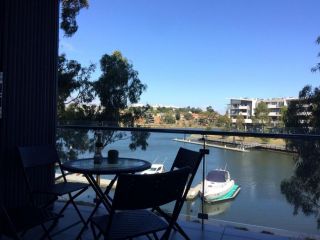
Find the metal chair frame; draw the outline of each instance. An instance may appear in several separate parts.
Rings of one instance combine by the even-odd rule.
[[[194,178],[197,172],[199,166],[205,153],[202,149],[198,152],[184,148],[180,147],[173,163],[170,169],[170,171],[174,171],[176,169],[180,169],[185,167],[189,167],[190,169],[190,175],[185,187],[185,189],[179,205],[178,207],[178,211],[180,212],[186,199]],[[176,221],[173,228],[181,234],[184,238],[188,240],[190,239],[188,236]],[[160,207],[153,209],[163,216],[169,223],[171,220],[171,216],[163,211]]]
[[[47,202],[46,206],[50,206],[59,196],[68,195],[69,199],[62,208],[59,213],[59,215],[63,215],[62,214],[68,206],[71,203],[75,209],[82,223],[85,224],[85,220],[80,211],[74,200],[85,191],[89,188],[89,184],[68,182],[66,178],[66,175],[61,166],[61,162],[54,146],[50,145],[42,145],[40,146],[20,147],[18,148],[22,165],[24,170],[24,174],[27,184],[28,189],[33,195],[42,194],[54,196],[55,198]],[[59,167],[62,175],[55,179],[55,181],[62,178],[64,182],[60,183],[55,183],[50,187],[53,189],[35,189],[32,185],[31,180],[27,173],[28,169],[31,169],[39,167],[44,167],[48,166],[54,168],[56,164]],[[78,192],[73,195],[71,195],[75,192]],[[52,227],[57,223],[56,221]]]
[[[159,239],[156,232],[165,231],[160,239],[168,239],[180,212],[181,202],[185,186],[188,180],[190,169],[186,167],[181,169],[159,174],[143,175],[123,174],[119,175],[118,181],[109,215],[92,218],[91,222],[94,238],[98,240],[102,233],[106,239],[129,239],[140,236],[152,234],[155,239]],[[174,202],[173,212],[169,221],[165,221],[162,217],[157,215],[150,210],[146,210],[169,203]],[[100,234],[97,234],[95,228],[98,228]]]

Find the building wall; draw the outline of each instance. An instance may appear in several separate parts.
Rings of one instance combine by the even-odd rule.
[[[16,0],[2,0],[1,15],[4,17],[0,26],[0,32],[2,37],[1,44],[1,65],[4,75],[3,112],[3,116],[0,123],[0,157],[1,175],[3,178],[5,195],[3,195],[7,203],[18,204],[22,202],[25,198],[25,193],[22,186],[23,181],[22,174],[17,155],[17,146],[24,146],[42,144],[55,144],[56,112],[57,70],[58,38],[58,22],[59,4],[58,0],[42,1],[44,0],[30,0],[26,1]],[[45,179],[41,179],[41,181],[53,181],[52,168]]]
[[[280,118],[280,111],[283,106],[287,106],[288,105],[288,101],[292,100],[294,98],[284,98],[262,99],[245,99],[240,98],[238,99],[230,99],[230,103],[228,106],[228,110],[229,118],[231,118],[233,123],[237,122],[236,121],[236,117],[240,114],[243,114],[245,119],[245,123],[252,123],[252,117],[253,119],[255,113],[255,109],[260,102],[265,102],[267,105],[270,112],[269,111],[269,116],[271,119],[271,123],[276,124],[279,122]],[[247,106],[246,110],[243,106]]]

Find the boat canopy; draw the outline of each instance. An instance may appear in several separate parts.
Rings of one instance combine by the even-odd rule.
[[[226,182],[228,178],[228,172],[223,170],[213,170],[209,172],[206,177],[206,180],[213,182]]]

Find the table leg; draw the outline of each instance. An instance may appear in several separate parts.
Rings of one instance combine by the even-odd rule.
[[[107,187],[104,193],[103,191],[102,191],[98,183],[91,174],[86,174],[85,176],[95,192],[96,192],[96,196],[99,198],[93,210],[87,220],[85,224],[79,233],[76,239],[81,239],[81,236],[83,232],[87,227],[90,221],[90,220],[96,212],[100,204],[103,203],[108,212],[109,210],[110,212],[111,204],[108,199],[108,194],[111,190],[113,185],[117,179],[117,176],[116,176],[112,179],[110,183]]]

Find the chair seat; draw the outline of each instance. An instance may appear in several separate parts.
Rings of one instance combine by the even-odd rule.
[[[60,196],[64,195],[65,194],[81,190],[89,187],[89,184],[82,183],[68,182],[66,183],[59,183],[52,186],[47,190],[43,192],[54,194]]]
[[[112,224],[108,237],[111,239],[124,239],[128,238],[147,234],[159,231],[165,230],[168,226],[168,225],[163,219],[152,212],[145,210],[132,210],[130,211],[123,211],[115,213],[113,217]],[[109,215],[102,215],[104,216],[93,217],[92,221],[103,233],[104,235],[108,234],[106,232],[109,219]]]
[[[21,232],[46,222],[60,218],[63,215],[56,214],[46,209],[39,208],[30,206],[26,207],[22,207],[10,209],[7,209],[7,213],[10,219],[11,220],[16,232]],[[12,231],[6,221],[2,223],[1,230],[4,233],[9,235],[13,232]]]

